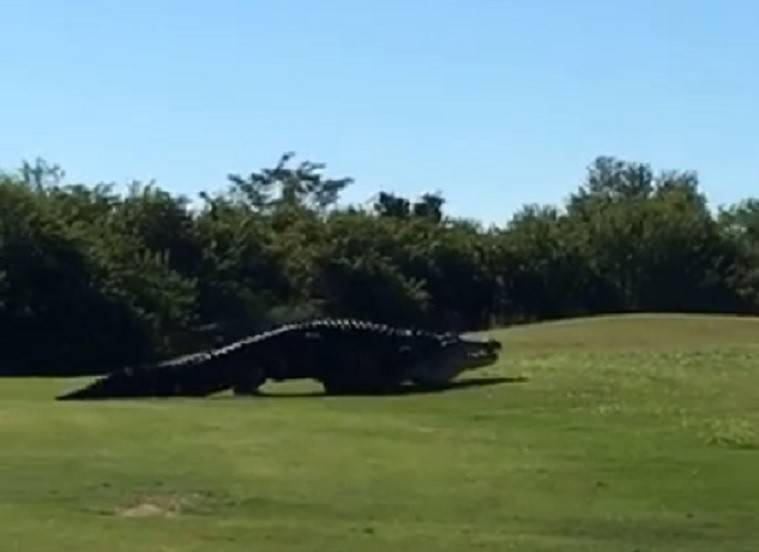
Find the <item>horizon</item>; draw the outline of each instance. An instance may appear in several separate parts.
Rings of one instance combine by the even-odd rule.
[[[389,2],[365,7],[339,0],[324,3],[292,2],[287,7],[222,1],[210,7],[169,1],[157,7],[143,0],[123,6],[108,2],[68,5],[47,0],[33,4],[10,2],[0,26],[8,46],[0,56],[11,85],[0,90],[4,127],[0,140],[0,168],[7,171],[40,157],[62,166],[70,183],[155,181],[159,187],[195,200],[201,190],[213,192],[225,189],[227,173],[245,174],[274,165],[284,151],[296,151],[296,161],[324,162],[327,177],[354,177],[340,204],[362,204],[382,190],[413,198],[427,192],[442,192],[449,215],[502,226],[525,204],[563,205],[569,194],[582,184],[587,166],[601,154],[651,165],[655,172],[671,169],[695,171],[712,210],[750,197],[759,181],[759,141],[753,136],[759,120],[753,99],[759,95],[759,77],[755,71],[759,40],[752,27],[759,18],[759,5],[740,0],[725,8],[709,2],[623,2],[610,6],[598,1],[577,2],[571,7],[550,0],[534,4],[474,2],[467,5]]]

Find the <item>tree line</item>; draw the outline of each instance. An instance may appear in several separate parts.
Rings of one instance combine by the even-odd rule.
[[[458,330],[481,329],[492,325],[609,312],[655,311],[755,313],[759,307],[759,200],[752,198],[712,213],[694,172],[655,171],[647,164],[600,156],[589,165],[585,179],[562,205],[526,205],[503,226],[489,226],[445,214],[445,198],[431,193],[415,199],[381,191],[370,206],[340,205],[340,195],[353,179],[327,177],[323,163],[298,162],[288,152],[273,166],[247,175],[231,174],[223,191],[201,193],[196,203],[149,183],[135,182],[122,194],[109,184],[67,184],[62,169],[41,159],[0,175],[0,374],[72,374],[101,372],[123,365],[179,354],[230,341],[278,323],[320,315],[361,317],[394,324]]]

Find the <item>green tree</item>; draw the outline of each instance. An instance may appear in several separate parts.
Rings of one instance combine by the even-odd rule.
[[[723,256],[729,263],[732,259],[733,270],[729,278],[730,284],[740,299],[742,310],[757,312],[759,308],[759,199],[750,198],[720,210],[717,218],[721,233],[731,250]]]
[[[380,192],[373,206],[374,210],[379,216],[386,217],[391,217],[399,219],[407,219],[411,213],[411,204],[409,200],[391,193],[384,192]]]
[[[292,152],[284,153],[274,168],[265,168],[246,177],[232,173],[228,177],[232,184],[231,193],[257,210],[266,211],[283,206],[297,206],[321,211],[335,204],[341,191],[354,181],[350,178],[324,178],[322,172],[325,167],[323,163],[304,161],[293,168],[288,164],[296,155]]]

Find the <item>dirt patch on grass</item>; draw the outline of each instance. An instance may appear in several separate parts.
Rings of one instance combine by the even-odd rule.
[[[755,450],[759,449],[759,436],[755,430],[753,424],[748,420],[736,417],[712,420],[709,425],[709,429],[706,433],[706,440],[709,445],[718,446],[723,448],[743,450]]]
[[[122,509],[117,512],[117,516],[128,518],[164,517],[173,517],[176,513],[170,510],[166,510],[155,504],[147,502],[130,507]]]
[[[190,494],[174,494],[142,496],[132,502],[126,506],[115,511],[116,516],[126,518],[152,518],[159,517],[168,518],[175,517],[185,512],[197,510],[206,501],[206,497],[198,493]]]

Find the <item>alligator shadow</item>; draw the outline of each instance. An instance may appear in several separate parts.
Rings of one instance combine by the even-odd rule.
[[[337,394],[328,394],[322,390],[294,391],[279,391],[268,392],[260,391],[255,395],[248,397],[233,397],[237,399],[279,399],[312,397],[316,398],[335,397],[380,397],[437,394],[470,388],[476,388],[510,384],[525,383],[529,379],[525,377],[520,376],[516,377],[490,377],[456,381],[434,388],[422,388],[411,384],[402,386],[394,390],[379,393],[361,392],[349,392]]]

